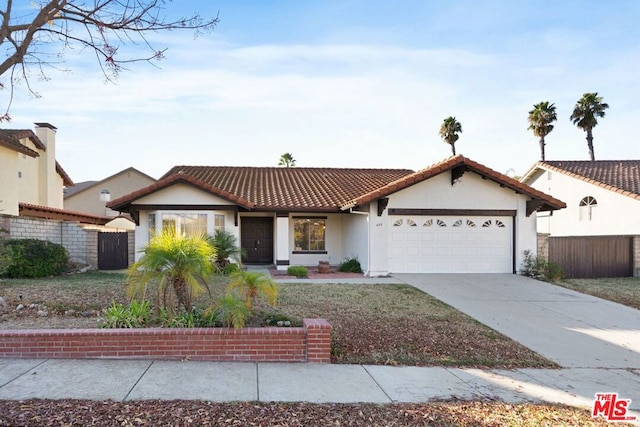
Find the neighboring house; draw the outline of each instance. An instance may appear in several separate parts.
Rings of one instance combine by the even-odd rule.
[[[90,181],[82,182],[70,187],[66,188],[64,194],[64,208],[69,210],[101,216],[116,217],[120,214],[106,207],[106,203],[113,199],[119,198],[156,182],[155,179],[132,167],[130,167],[99,181]]]
[[[74,184],[71,179],[56,160],[56,128],[48,123],[36,123],[35,132],[27,129],[0,129],[0,214],[16,216],[20,214],[21,204],[56,209],[63,209],[63,188]]]
[[[536,163],[523,177],[520,181],[566,202],[567,208],[557,212],[538,214],[538,231],[553,236],[592,236],[615,235],[640,235],[640,169],[640,160],[607,160],[603,161],[549,161]]]
[[[557,212],[538,214],[539,246],[538,250],[541,255],[561,267],[567,278],[617,277],[640,276],[640,189],[640,160],[608,160],[603,161],[548,161],[536,163],[522,178],[522,182],[563,200],[567,203],[567,208]]]
[[[130,213],[137,225],[135,242],[138,250],[147,243],[153,231],[170,226],[180,232],[213,232],[220,227],[232,232],[246,251],[245,263],[274,264],[281,270],[290,265],[314,265],[323,259],[337,265],[347,257],[356,256],[367,273],[372,277],[397,272],[420,273],[450,273],[475,272],[514,273],[521,266],[524,250],[536,250],[536,211],[549,211],[565,208],[564,203],[535,189],[459,155],[417,172],[401,169],[280,168],[176,166],[154,184],[110,202],[108,206],[114,210]]]

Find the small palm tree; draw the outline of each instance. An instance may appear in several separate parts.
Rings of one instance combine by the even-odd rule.
[[[460,122],[457,121],[455,117],[451,116],[445,119],[440,128],[439,133],[440,137],[447,143],[451,145],[452,152],[455,157],[456,154],[455,143],[459,138],[459,133],[462,133],[462,128]]]
[[[296,160],[294,159],[292,154],[287,152],[287,153],[282,154],[279,160],[278,166],[293,167],[295,167]]]
[[[275,282],[261,273],[244,271],[239,271],[232,274],[232,280],[226,291],[230,292],[237,290],[244,300],[246,305],[249,309],[253,309],[254,303],[258,297],[262,296],[266,298],[268,304],[275,305],[278,294],[278,288]]]
[[[586,132],[586,138],[591,161],[595,161],[593,142],[592,130],[598,123],[597,118],[603,118],[605,115],[605,110],[609,108],[608,104],[602,102],[602,98],[596,93],[587,93],[583,94],[582,98],[578,100],[570,117],[573,123]]]
[[[528,120],[529,124],[528,130],[532,130],[535,136],[540,138],[539,142],[541,153],[541,160],[545,162],[545,137],[552,131],[554,127],[551,123],[557,120],[556,108],[554,104],[550,104],[546,101],[534,105],[534,109],[529,112]]]
[[[183,307],[187,312],[191,312],[193,299],[209,290],[206,280],[214,273],[213,261],[216,255],[215,250],[209,243],[206,235],[179,235],[173,230],[164,230],[162,233],[155,235],[143,249],[144,255],[129,268],[127,275],[127,295],[131,298],[145,299],[148,285],[157,285],[156,293],[157,301],[156,309],[166,308],[171,315],[174,309],[173,296],[177,297],[178,305]]]
[[[223,270],[229,263],[229,259],[239,264],[244,251],[238,246],[236,236],[225,230],[219,229],[215,231],[214,237],[210,237],[209,243],[216,249],[216,265],[218,269]]]

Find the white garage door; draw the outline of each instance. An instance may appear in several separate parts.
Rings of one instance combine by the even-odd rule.
[[[460,216],[392,216],[391,220],[389,248],[389,267],[391,272],[418,273],[513,273],[512,256],[512,247],[513,241],[512,218],[503,216],[492,217]]]

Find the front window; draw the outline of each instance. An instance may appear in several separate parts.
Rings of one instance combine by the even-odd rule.
[[[216,214],[214,218],[214,229],[217,230],[225,230],[225,217],[224,215]]]
[[[156,232],[159,225],[157,220],[157,216],[161,218],[161,222],[162,230],[171,230],[180,235],[190,235],[205,234],[207,231],[207,214],[201,214],[169,213],[157,214],[151,213],[153,214],[149,214],[148,220],[149,232],[151,237]]]
[[[294,242],[296,251],[326,251],[325,236],[326,218],[294,218]]]

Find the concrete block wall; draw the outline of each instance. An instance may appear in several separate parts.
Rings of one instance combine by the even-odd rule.
[[[69,258],[73,261],[85,264],[88,264],[87,257],[87,253],[89,249],[87,239],[87,233],[78,222],[67,222],[60,223],[62,239],[62,244],[67,250],[69,254]]]
[[[20,217],[11,217],[9,220],[9,237],[17,239],[31,239],[46,240],[61,245],[63,244],[62,239],[62,221]]]
[[[304,319],[305,326],[300,328],[279,328],[275,327],[255,328],[194,328],[190,329],[168,328],[116,329],[40,330],[0,330],[0,358],[89,358],[138,359],[228,361],[253,361],[330,363],[331,326],[324,319]]]
[[[87,226],[78,222],[12,216],[0,214],[0,237],[19,239],[32,239],[45,240],[61,245],[67,249],[70,261],[88,265],[95,269],[98,269],[98,233],[102,231],[111,232],[116,232],[120,230],[94,225]],[[133,263],[135,252],[135,232],[128,229],[129,263]]]

